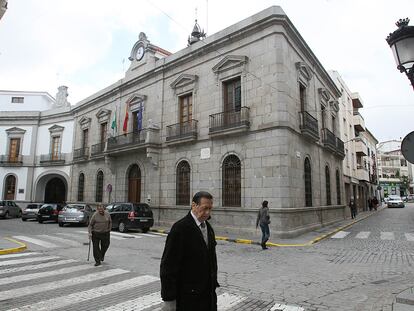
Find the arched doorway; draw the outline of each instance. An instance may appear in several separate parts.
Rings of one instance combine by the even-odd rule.
[[[222,171],[223,177],[222,181],[223,197],[223,206],[227,206],[240,207],[241,205],[241,164],[240,160],[237,156],[233,155],[228,155],[224,160]]]
[[[46,203],[61,203],[65,202],[66,198],[66,188],[65,184],[62,180],[61,178],[55,177],[51,179],[46,183],[44,199],[45,204]]]
[[[139,166],[135,164],[133,165],[132,165],[129,171],[128,178],[128,202],[132,202],[136,203],[140,202],[141,194],[141,172]]]
[[[4,199],[7,200],[13,200],[15,199],[16,181],[16,177],[12,175],[10,175],[6,177],[5,184]]]

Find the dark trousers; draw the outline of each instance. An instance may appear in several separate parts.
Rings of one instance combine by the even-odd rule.
[[[351,211],[351,215],[352,219],[356,218],[357,213],[356,208],[352,208]]]
[[[270,236],[270,232],[269,225],[267,224],[260,224],[260,226],[262,233],[262,245],[263,245],[268,241]]]
[[[93,253],[95,261],[99,262],[103,259],[108,248],[110,244],[110,232],[100,233],[96,232],[92,232]]]

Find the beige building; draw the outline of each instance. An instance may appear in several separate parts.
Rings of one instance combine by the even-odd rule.
[[[263,200],[268,200],[272,217],[271,229],[277,236],[290,237],[342,219],[345,215],[345,198],[342,161],[345,155],[343,142],[341,138],[338,98],[341,92],[281,8],[274,6],[204,39],[199,26],[195,25],[189,46],[172,54],[153,44],[141,33],[130,54],[131,64],[123,79],[78,103],[73,110],[75,118],[74,163],[72,173],[71,200],[91,202],[148,201],[153,207],[157,224],[169,225],[188,212],[192,195],[200,189],[213,193],[215,209],[212,220],[219,233],[254,232],[257,209]]]

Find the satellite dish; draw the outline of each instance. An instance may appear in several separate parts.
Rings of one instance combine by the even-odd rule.
[[[401,151],[405,159],[409,162],[413,164],[414,164],[414,131],[405,136],[402,142],[401,147]]]

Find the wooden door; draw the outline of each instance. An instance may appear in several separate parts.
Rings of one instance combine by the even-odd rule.
[[[13,138],[11,139],[10,140],[9,158],[9,162],[17,162],[20,151],[20,138]]]
[[[59,159],[60,145],[60,136],[57,136],[52,138],[51,159],[53,160],[57,160]]]
[[[16,180],[16,179],[13,175],[9,175],[6,179],[5,195],[4,198],[6,200],[14,200],[15,198]]]
[[[128,202],[135,203],[139,203],[140,201],[141,187],[141,173],[139,168],[138,165],[133,165],[130,170],[128,177]]]

